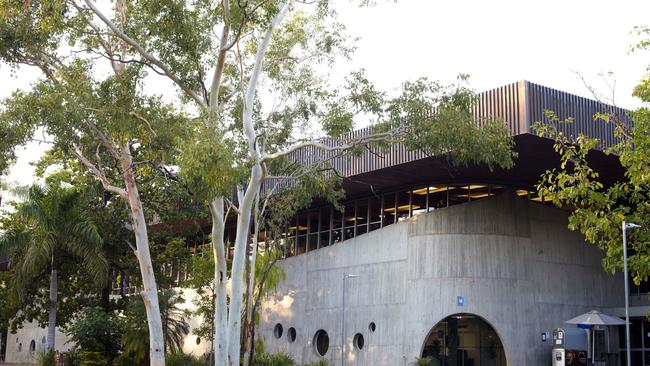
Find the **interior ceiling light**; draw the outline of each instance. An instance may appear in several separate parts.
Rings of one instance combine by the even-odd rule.
[[[518,196],[523,196],[528,195],[529,192],[527,190],[519,189],[515,191]]]
[[[397,207],[397,211],[400,212],[408,211],[410,206],[412,209],[418,209],[421,207],[418,205],[411,205],[413,206],[406,205],[401,206]],[[395,212],[395,208],[393,207],[389,208],[384,209],[385,212]]]
[[[488,196],[492,196],[495,195],[490,193],[484,192],[479,192],[481,193],[462,194],[457,195],[457,197],[468,198],[466,197],[473,198],[483,198]]]
[[[453,189],[453,187],[439,187],[431,186],[429,187],[428,188],[428,193],[435,193],[450,190],[448,189]],[[415,190],[413,190],[412,193],[418,195],[426,195],[427,193],[427,188],[425,187],[426,188],[422,188]]]
[[[459,187],[459,188],[463,189],[467,189],[471,190],[478,189],[486,188],[488,186],[486,185],[470,185],[466,186]]]
[[[300,231],[307,230],[307,227],[305,226],[297,226],[299,227],[294,226],[293,227],[289,227],[288,230],[291,231],[292,231],[296,230],[296,228]]]
[[[365,219],[365,217],[357,216],[358,217],[351,216],[347,216],[349,217],[345,217],[345,221],[354,221],[356,217],[357,220],[361,220]]]

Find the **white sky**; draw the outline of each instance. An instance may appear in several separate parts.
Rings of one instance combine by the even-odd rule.
[[[523,79],[579,95],[589,96],[588,91],[572,71],[579,71],[600,90],[607,91],[606,85],[599,80],[598,73],[615,72],[617,105],[633,109],[641,104],[631,96],[632,89],[645,72],[650,60],[647,52],[629,54],[628,49],[637,39],[630,33],[636,25],[650,25],[650,1],[556,0],[537,1],[519,0],[461,0],[445,1],[425,0],[377,1],[377,5],[371,8],[358,8],[346,0],[337,0],[340,19],[347,26],[350,36],[359,36],[358,50],[351,62],[342,65],[333,71],[340,76],[359,68],[365,68],[370,79],[381,89],[394,89],[404,80],[425,76],[433,80],[452,81],[460,73],[469,74],[472,87],[481,91]],[[35,143],[20,151],[18,161],[6,179],[26,185],[33,180],[33,168],[28,164],[38,159],[47,147]],[[39,73],[30,69],[20,70],[16,77],[11,76],[8,68],[2,67],[0,71],[0,98],[5,98],[18,88],[26,89]]]

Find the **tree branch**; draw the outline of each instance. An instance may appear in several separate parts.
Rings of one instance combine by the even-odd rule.
[[[118,37],[131,46],[147,60],[161,69],[167,77],[171,80],[192,99],[196,101],[200,107],[205,108],[206,104],[198,94],[192,90],[173,74],[169,68],[127,35],[121,30],[97,8],[91,0],[85,0],[85,2],[89,7]]]
[[[84,122],[89,128],[93,134],[101,143],[107,150],[111,155],[114,158],[119,160],[120,156],[118,152],[116,151],[114,146],[110,143],[104,133],[99,130],[94,124],[87,119],[84,119]],[[93,110],[96,112],[99,110]],[[89,108],[85,108],[89,110]]]
[[[400,127],[390,131],[381,133],[373,134],[359,138],[343,144],[332,146],[326,144],[318,141],[307,141],[291,146],[285,150],[274,153],[264,155],[261,162],[267,162],[290,154],[298,150],[309,147],[314,147],[326,151],[345,151],[360,145],[364,145],[371,142],[385,141],[392,137],[394,137],[404,132],[404,128]]]
[[[127,194],[126,190],[113,185],[110,182],[103,172],[88,160],[83,154],[79,146],[75,143],[73,143],[74,152],[82,164],[85,165],[102,184],[102,186],[108,191],[117,194],[123,198],[127,199]]]
[[[268,49],[274,30],[285,17],[294,1],[295,0],[291,0],[286,2],[279,12],[274,16],[259,45],[256,54],[254,66],[249,80],[244,100],[244,116],[243,120],[244,126],[244,131],[248,141],[248,145],[251,156],[260,154],[256,150],[256,135],[252,120],[253,104],[259,78],[263,68],[264,62],[264,58]]]

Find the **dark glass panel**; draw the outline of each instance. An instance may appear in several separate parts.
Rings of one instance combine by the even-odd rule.
[[[349,239],[354,236],[354,228],[356,219],[355,216],[355,206],[354,202],[347,202],[344,207],[344,235],[343,240]]]
[[[425,213],[427,210],[427,200],[426,187],[424,188],[411,191],[411,201],[413,206],[412,209],[412,215],[416,215],[421,213]],[[424,195],[419,193],[424,192]]]
[[[638,318],[630,319],[630,340],[631,348],[642,348],[642,340],[643,336],[642,331],[642,324],[643,320]]]
[[[395,223],[395,193],[390,193],[383,195],[383,226],[386,226]]]
[[[324,247],[329,245],[330,241],[330,230],[332,206],[328,206],[320,209],[320,219],[321,223],[320,228],[320,237],[319,235],[320,243],[320,247]]]
[[[300,235],[299,237],[298,235],[297,243],[296,254],[301,254],[306,252],[307,236],[305,235]]]
[[[381,209],[381,198],[377,196],[373,196],[369,198],[370,212],[370,219],[371,225],[370,230],[374,230],[380,226],[379,224],[381,221],[382,214]]]
[[[365,232],[365,228],[368,222],[368,208],[369,208],[367,199],[364,199],[357,201],[357,214],[356,219],[357,233],[361,232],[359,229],[364,226],[364,234]]]
[[[338,209],[333,209],[333,227],[334,229],[332,233],[332,243],[336,243],[341,241],[342,239],[341,234],[342,236],[342,230],[341,230],[343,218],[343,213],[337,210]]]
[[[429,211],[436,209],[443,208],[447,207],[447,200],[448,186],[441,186],[435,185],[437,186],[429,186]]]
[[[450,206],[470,201],[469,200],[468,191],[468,186],[449,186],[449,206]]]
[[[412,207],[410,204],[410,194],[407,190],[407,192],[399,192],[397,195],[398,202],[397,207],[397,213],[398,221],[401,221],[409,217]]]

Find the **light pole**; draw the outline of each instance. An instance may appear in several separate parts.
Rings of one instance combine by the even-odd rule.
[[[345,365],[344,364],[344,357],[345,335],[345,314],[346,284],[346,280],[350,278],[355,278],[359,275],[351,274],[344,274],[342,283],[343,287],[342,294],[342,305],[341,328],[341,366]]]
[[[624,276],[625,296],[625,300],[626,340],[626,362],[627,366],[631,366],[630,336],[629,306],[629,293],[628,282],[627,249],[627,245],[626,230],[629,229],[642,227],[640,225],[632,223],[626,223],[624,220],[622,223],[623,244],[624,264]]]

